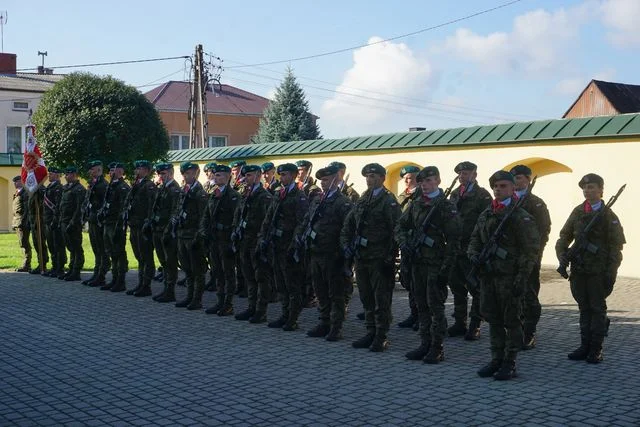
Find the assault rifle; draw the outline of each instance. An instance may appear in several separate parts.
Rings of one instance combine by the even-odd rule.
[[[606,210],[610,209],[611,207],[617,200],[626,187],[626,183],[620,187],[620,188],[616,194],[612,196],[604,207],[596,212],[596,213],[576,238],[572,244],[565,253],[562,261],[556,270],[563,278],[568,279],[569,275],[567,269],[570,263],[578,263],[582,262],[582,255],[585,250],[594,254],[598,252],[598,247],[589,242],[588,238],[590,232],[603,216]]]
[[[274,237],[276,237],[276,227],[281,206],[284,199],[279,198],[275,209],[274,210],[268,229],[267,233],[261,244],[259,248],[259,256],[260,260],[264,263],[268,263],[267,251],[268,247],[272,244]],[[285,195],[286,198],[286,192]]]
[[[482,269],[486,272],[491,272],[490,260],[495,255],[501,258],[506,256],[504,249],[500,248],[498,244],[504,229],[509,221],[514,212],[522,206],[534,187],[537,180],[537,176],[535,176],[528,188],[526,194],[516,200],[510,209],[508,209],[503,218],[478,255],[476,260],[472,262],[472,267],[466,277],[470,290],[475,290],[479,288],[478,270]]]
[[[432,238],[427,235],[427,230],[429,229],[433,217],[438,210],[442,202],[447,199],[456,183],[458,181],[458,177],[456,177],[451,184],[435,202],[424,219],[421,226],[418,231],[408,243],[406,253],[402,252],[401,255],[401,268],[407,269],[419,253],[422,246],[425,245],[429,247],[433,246],[435,242]]]
[[[104,194],[103,203],[101,207],[98,211],[96,216],[97,224],[102,228],[105,217],[109,214],[110,203],[111,183],[110,181]]]
[[[171,228],[170,232],[172,238],[176,239],[177,226],[183,224],[186,218],[186,214],[185,210],[187,202],[189,195],[193,189],[195,182],[194,183],[185,194],[183,191],[181,195],[182,197],[182,201],[178,213],[177,217],[171,218]]]
[[[232,232],[231,237],[231,248],[234,253],[237,253],[237,243],[243,239],[244,235],[244,230],[247,224],[246,219],[248,215],[250,204],[251,192],[247,197],[243,206],[241,210],[240,215],[239,222],[235,228]]]
[[[366,219],[373,196],[374,191],[371,189],[368,197],[365,203],[365,208],[364,208],[360,219],[356,226],[356,231],[354,237],[348,246],[348,251],[351,255],[347,257],[345,253],[345,261],[343,271],[345,276],[350,277],[353,275],[353,266],[355,259],[359,259],[359,247],[361,246],[366,247],[367,243],[367,238],[362,237],[362,233]]]

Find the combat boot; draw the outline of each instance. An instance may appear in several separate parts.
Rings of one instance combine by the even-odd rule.
[[[333,342],[343,339],[342,325],[340,324],[336,324],[331,326],[330,330],[326,337],[325,336],[326,341]]]
[[[366,335],[352,343],[352,347],[357,348],[369,348],[372,344],[374,339],[375,333],[374,331],[369,331]]]
[[[586,357],[586,361],[587,363],[596,364],[602,361],[603,361],[602,346],[601,344],[592,342],[590,346],[589,351]]]
[[[358,313],[356,317],[360,320],[365,320],[365,312],[362,312]]]
[[[175,307],[184,308],[190,305],[192,300],[193,300],[194,294],[194,289],[193,284],[189,284],[187,287],[187,294],[185,298],[175,304]]]
[[[233,305],[229,303],[225,303],[219,311],[218,309],[217,315],[221,317],[230,316],[234,314],[234,310]]]
[[[412,328],[417,319],[415,318],[417,317],[412,314],[410,314],[406,319],[398,323],[398,327],[403,328]]]
[[[465,335],[464,334],[464,339],[468,341],[472,341],[479,340],[480,336],[480,323],[481,323],[479,319],[471,319],[468,329]]]
[[[225,299],[225,294],[221,293],[220,293],[218,294],[217,295],[217,301],[215,305],[211,307],[206,309],[205,312],[207,314],[216,314],[223,308]]]
[[[372,352],[383,352],[388,348],[390,343],[387,339],[386,334],[376,334],[370,346],[369,345],[369,350]]]
[[[96,279],[96,275],[94,271],[94,274],[89,278],[82,281],[81,284],[84,285],[88,286],[92,282]],[[50,276],[53,277],[55,276]]]
[[[425,342],[423,339],[423,342],[417,349],[410,351],[405,354],[405,357],[409,360],[421,360],[428,354],[430,346],[430,342]]]
[[[283,330],[286,331],[294,331],[298,329],[299,327],[297,320],[295,320],[289,319],[282,327]]]
[[[282,316],[277,319],[277,320],[270,322],[269,322],[267,326],[270,328],[282,328],[287,322],[287,318],[283,316]]]
[[[150,296],[152,295],[151,286],[151,279],[143,279],[142,285],[133,295],[136,297],[145,297]]]
[[[108,291],[109,290],[114,286],[116,282],[115,279],[111,278],[113,279],[108,283],[104,284],[100,287],[100,290]]]
[[[118,275],[116,282],[115,282],[113,287],[111,287],[110,291],[113,292],[119,292],[126,291],[125,276],[124,272]]]
[[[307,332],[307,336],[312,337],[325,337],[329,333],[331,328],[328,324],[320,323],[313,328]]]
[[[449,337],[452,337],[465,336],[468,330],[467,331],[467,326],[465,321],[456,321],[452,326],[448,328],[447,332]]]
[[[498,370],[493,376],[495,380],[509,380],[517,377],[516,366],[515,360],[504,360],[502,364]]]
[[[94,279],[94,280],[89,282],[88,285],[90,287],[101,287],[105,285],[105,283],[104,279]]]
[[[16,269],[16,272],[29,272],[30,270],[30,265],[26,264],[25,264],[19,268]]]
[[[133,288],[126,291],[126,294],[129,295],[133,295],[141,289],[143,285],[142,284],[142,280],[139,276],[138,283],[138,284]]]
[[[187,307],[188,310],[199,310],[203,308],[202,301],[204,290],[204,283],[201,281],[195,281],[195,283],[191,286],[193,290],[193,295],[192,299],[190,303]]]
[[[485,378],[491,377],[499,370],[503,363],[502,359],[492,359],[489,363],[477,371],[478,376]]]
[[[255,308],[250,307],[246,310],[234,316],[236,320],[246,321],[248,320],[256,313]]]
[[[81,280],[81,277],[79,272],[70,272],[69,275],[66,276],[64,280],[67,281],[77,281]]]
[[[167,291],[167,286],[165,282],[163,290],[159,294],[151,296],[154,301],[158,301],[157,300],[165,295]]]
[[[522,346],[522,350],[529,350],[535,348],[536,344],[536,336],[535,332],[531,331],[525,331],[524,336],[523,344]]]
[[[440,362],[444,361],[444,353],[443,344],[442,340],[436,339],[431,345],[428,353],[423,357],[423,362],[427,364],[437,364]]]
[[[174,302],[176,301],[175,294],[174,285],[167,285],[167,286],[164,292],[160,295],[159,294],[158,298],[155,300],[160,303],[165,303]]]
[[[178,280],[176,283],[177,286],[184,287],[186,286],[187,279],[185,278]]]
[[[265,311],[257,310],[249,319],[249,323],[256,324],[262,323],[266,323],[267,319],[266,314],[266,309]]]
[[[568,358],[571,360],[586,360],[587,356],[588,355],[590,351],[589,346],[589,340],[582,338],[580,346],[570,353],[568,354]]]

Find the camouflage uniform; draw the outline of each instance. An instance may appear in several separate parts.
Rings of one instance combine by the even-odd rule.
[[[305,251],[303,255],[303,263],[304,279],[301,283],[301,296],[303,307],[308,308],[315,306],[317,301],[313,285],[312,270],[310,266],[310,255],[308,251]],[[298,182],[298,188],[302,190],[310,203],[322,194],[322,190],[316,185],[316,181],[311,177],[308,177],[307,182]],[[306,216],[307,212],[306,211],[301,214]]]
[[[101,213],[98,214],[98,219],[103,223],[105,251],[106,256],[110,258],[112,267],[112,282],[101,287],[102,290],[110,290],[114,292],[126,291],[125,276],[128,270],[128,262],[125,248],[126,240],[126,230],[124,229],[123,214],[126,208],[125,201],[130,190],[130,186],[122,179],[117,179],[110,182],[105,193],[105,198]]]
[[[64,185],[59,207],[60,211],[60,225],[64,238],[64,243],[69,253],[69,272],[64,278],[68,280],[80,280],[80,273],[84,265],[85,260],[82,245],[82,206],[86,190],[78,181],[72,183],[68,183]]]
[[[28,210],[28,191],[24,187],[14,192],[12,205],[13,215],[12,226],[15,231],[18,238],[19,247],[21,248],[23,261],[19,271],[26,271],[30,270],[31,259],[32,255],[30,242],[29,240],[30,230]]]
[[[353,275],[349,276],[346,274],[342,274],[342,280],[344,281],[345,295],[345,313],[349,306],[353,295],[354,288],[353,284],[354,280]],[[359,193],[350,185],[344,185],[347,184],[343,181],[341,184],[341,193],[348,198],[352,206],[357,202],[360,197]]]
[[[59,180],[58,181],[50,182],[45,191],[44,198],[44,219],[46,239],[50,254],[52,266],[48,276],[52,277],[56,277],[64,275],[64,270],[67,260],[63,231],[60,227],[59,218],[60,203],[63,191],[63,187]]]
[[[111,266],[111,261],[105,250],[104,231],[104,224],[98,221],[97,216],[104,204],[108,183],[102,175],[90,181],[86,192],[84,205],[86,214],[84,219],[88,221],[88,230],[91,247],[95,257],[95,262],[92,276],[85,284],[92,286],[101,286],[105,284],[105,276]]]
[[[462,230],[462,223],[455,205],[447,200],[442,200],[429,221],[428,228],[424,233],[426,241],[420,244],[416,254],[412,254],[410,244],[412,237],[420,234],[426,218],[433,209],[439,198],[445,197],[441,189],[433,200],[425,196],[412,201],[399,219],[395,232],[396,240],[402,249],[404,256],[413,257],[403,263],[410,265],[412,274],[411,289],[416,301],[421,342],[420,347],[409,358],[414,360],[423,359],[428,363],[437,363],[443,359],[443,343],[447,328],[447,322],[445,314],[445,302],[448,294],[447,279],[450,269],[455,263],[456,256],[459,252],[459,243]]]
[[[418,316],[418,310],[411,284],[411,280],[412,274],[409,263],[400,263],[400,274],[399,276],[401,285],[407,290],[410,310],[410,317],[411,325],[403,321],[400,325],[402,327],[409,327],[414,326],[413,324],[417,322]],[[420,187],[415,187],[411,192],[408,188],[397,197],[398,202],[403,213],[407,211],[413,200],[420,198],[422,193]]]
[[[217,284],[223,282],[224,280],[221,269],[215,269],[216,253],[215,245],[213,241],[207,241],[206,253],[207,265],[209,269],[210,273],[210,281],[206,283],[207,290],[212,291],[217,289]],[[218,186],[212,181],[207,180],[203,185],[203,188],[208,195],[211,195]]]
[[[39,184],[36,190],[28,194],[28,213],[33,245],[35,249],[38,260],[38,266],[30,272],[36,274],[46,270],[46,265],[48,262],[48,252],[46,242],[44,217],[43,216],[45,185]],[[40,249],[43,253],[39,253]]]

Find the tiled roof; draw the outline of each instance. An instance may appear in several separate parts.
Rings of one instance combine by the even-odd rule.
[[[6,74],[0,75],[0,90],[5,90],[31,92],[38,92],[42,93],[51,88],[58,81],[65,77],[65,75],[59,74],[47,74],[25,73],[19,73],[14,75]]]
[[[449,129],[432,130],[346,138],[274,143],[169,151],[169,159],[174,162],[212,160],[227,160],[257,157],[273,157],[287,155],[301,155],[394,149],[394,150],[439,148],[447,146],[478,146],[535,143],[554,143],[579,139],[633,136],[640,136],[640,114],[624,114],[620,115],[583,118],[533,121]]]
[[[640,85],[635,85],[593,80],[595,84],[618,112],[622,114],[627,113],[633,113],[640,112]]]
[[[214,92],[207,90],[207,113],[212,113],[242,115],[254,115],[261,116],[265,108],[268,106],[269,100],[265,98],[229,85],[214,85]],[[190,82],[170,81],[144,94],[148,100],[152,102],[159,111],[174,111],[185,112],[189,110],[190,92]]]

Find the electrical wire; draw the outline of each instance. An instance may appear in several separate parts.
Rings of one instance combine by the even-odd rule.
[[[332,51],[282,60],[277,60],[251,64],[226,67],[227,69],[238,68],[243,68],[286,63],[311,59],[337,54],[371,46],[408,37],[429,31],[447,26],[507,7],[524,0],[513,0],[494,7],[480,11],[442,23],[415,31],[370,43],[353,46]]]
[[[71,65],[66,65],[51,67],[46,68],[57,69],[80,68],[99,66],[120,65],[127,64],[142,63],[164,61],[179,59],[186,59],[190,56],[175,56],[173,57],[154,58],[148,59],[143,59],[123,61],[118,61],[98,63],[94,63]],[[15,71],[31,71],[38,70],[38,66],[34,68],[28,68],[18,69]]]

